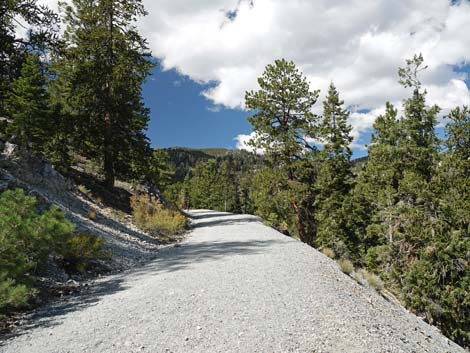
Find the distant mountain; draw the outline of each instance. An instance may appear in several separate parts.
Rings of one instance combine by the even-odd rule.
[[[175,171],[175,174],[173,178],[173,182],[183,181],[186,175],[200,162],[206,162],[210,160],[217,160],[219,161],[227,159],[231,160],[240,167],[243,165],[245,166],[254,165],[260,161],[260,157],[256,156],[252,153],[242,150],[231,150],[223,148],[207,148],[199,149],[183,147],[172,147],[164,149],[169,154],[169,161],[172,165]]]
[[[210,160],[221,160],[229,158],[239,160],[243,160],[242,164],[256,164],[260,162],[260,157],[254,157],[252,153],[242,150],[233,150],[222,148],[204,148],[200,149],[177,146],[163,149],[168,153],[170,162],[175,170],[175,174],[173,178],[173,182],[183,181],[186,175],[200,162],[206,162]],[[356,170],[362,167],[365,163],[367,159],[367,156],[352,160],[351,163]]]

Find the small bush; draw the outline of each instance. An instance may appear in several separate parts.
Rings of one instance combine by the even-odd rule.
[[[96,236],[82,233],[78,233],[70,237],[64,247],[63,256],[64,267],[68,273],[83,273],[91,268],[95,260],[109,258],[111,254],[103,249],[104,240]]]
[[[343,258],[339,260],[338,263],[342,272],[349,275],[350,274],[354,271],[354,267],[353,263],[350,260]]]
[[[135,222],[137,226],[144,230],[155,234],[174,235],[182,231],[187,225],[187,218],[177,210],[166,208],[159,202],[154,200],[150,200],[147,196],[143,195],[131,197],[131,206]]]
[[[372,273],[371,273],[364,269],[360,269],[354,276],[354,277],[358,283],[363,284],[367,283],[370,287],[371,287],[378,291],[382,291],[384,287],[384,285],[380,277]]]
[[[337,256],[336,255],[333,249],[326,247],[324,247],[321,251],[323,254],[332,259],[333,259]]]
[[[369,286],[380,292],[381,291],[383,290],[384,286],[384,285],[381,279],[377,275],[370,273],[369,274],[366,278],[367,282],[368,282]]]
[[[87,214],[87,216],[90,220],[95,221],[97,217],[97,213],[96,210],[92,209],[90,209]]]
[[[75,226],[65,219],[64,214],[56,207],[52,207],[40,215],[36,209],[36,201],[34,197],[26,196],[22,189],[5,191],[0,196],[0,313],[9,308],[22,306],[27,303],[28,299],[34,295],[35,291],[32,287],[34,276],[37,270],[44,265],[49,254],[58,252],[71,234]]]
[[[116,209],[110,209],[112,216],[120,222],[122,223],[126,222],[126,218],[128,215],[124,212],[120,210]]]
[[[82,185],[78,185],[77,188],[80,192],[86,195],[91,198],[92,198],[92,194],[91,192],[86,186]]]
[[[0,195],[0,316],[12,309],[24,306],[38,292],[33,288],[36,276],[44,268],[50,256],[61,258],[70,271],[80,272],[88,269],[95,258],[103,258],[110,255],[102,250],[103,239],[83,234],[73,235],[74,225],[65,219],[64,213],[57,207],[53,206],[41,214],[38,214],[35,197],[26,196],[22,189],[6,191]]]

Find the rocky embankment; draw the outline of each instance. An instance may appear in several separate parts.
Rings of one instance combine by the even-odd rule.
[[[155,256],[161,244],[154,238],[136,228],[130,221],[128,217],[120,218],[115,215],[112,209],[96,202],[80,192],[74,184],[59,173],[47,162],[37,157],[19,158],[16,145],[0,142],[0,192],[5,190],[19,187],[25,189],[28,194],[36,197],[40,208],[46,208],[53,204],[59,206],[66,214],[67,218],[75,224],[77,230],[101,236],[106,240],[106,247],[111,250],[113,255],[110,260],[102,265],[110,271],[127,269],[146,262]],[[91,210],[96,211],[96,217],[90,219],[87,213]]]

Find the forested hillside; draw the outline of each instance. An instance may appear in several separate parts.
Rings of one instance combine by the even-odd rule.
[[[404,305],[442,329],[444,333],[464,346],[470,342],[470,119],[469,107],[463,106],[444,113],[439,107],[426,105],[426,91],[420,83],[419,74],[424,68],[422,55],[410,59],[398,72],[399,82],[411,92],[399,108],[388,102],[386,112],[376,118],[367,157],[355,162],[351,160],[351,127],[348,122],[349,114],[335,86],[331,84],[320,116],[311,112],[318,99],[318,91],[311,91],[308,83],[292,62],[280,59],[268,66],[258,81],[261,90],[246,92],[246,107],[255,113],[249,119],[257,135],[249,142],[253,147],[264,151],[263,158],[244,156],[237,165],[237,158],[199,163],[184,181],[167,189],[168,196],[183,207],[208,208],[224,211],[253,213],[262,217],[266,222],[337,259],[349,274],[355,267],[365,276],[369,276],[365,269],[380,276],[387,288],[397,296]],[[438,121],[444,114],[445,138],[441,139],[435,134]]]

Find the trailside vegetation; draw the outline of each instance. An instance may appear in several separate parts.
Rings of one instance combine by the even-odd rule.
[[[74,234],[74,225],[66,219],[63,212],[57,207],[53,206],[40,214],[37,210],[35,197],[25,195],[22,189],[4,191],[0,196],[0,317],[10,310],[27,305],[30,299],[38,293],[36,286],[36,277],[44,271],[47,262],[51,257],[64,264],[65,269],[70,273],[83,272],[91,267],[94,261],[107,257],[109,253],[103,249],[103,241],[87,234]]]
[[[98,1],[76,0],[60,3],[61,13],[57,14],[35,0],[8,0],[0,2],[0,127],[0,143],[2,147],[8,142],[18,146],[17,158],[26,160],[46,159],[64,174],[77,180],[87,181],[115,204],[119,204],[126,211],[130,210],[129,193],[114,186],[116,180],[123,181],[154,194],[170,182],[173,174],[165,151],[152,149],[146,134],[149,112],[142,99],[142,86],[154,65],[145,38],[141,36],[136,27],[137,18],[147,15],[141,0],[102,0]],[[61,265],[69,274],[90,271],[98,259],[107,259],[111,254],[103,249],[104,240],[97,236],[75,232],[73,224],[65,219],[64,213],[54,206],[45,211],[39,211],[34,197],[28,196],[21,190],[7,190],[0,194],[0,315],[6,314],[29,303],[37,293],[36,277],[48,266]],[[148,213],[144,228],[150,232],[159,231],[171,234],[178,232],[186,226],[186,217],[174,209],[155,203]],[[96,220],[97,213],[91,209],[87,216],[92,220]],[[24,26],[28,33],[20,36],[17,26]]]
[[[254,112],[248,119],[253,125],[255,137],[250,144],[263,152],[249,168],[237,168],[220,160],[202,161],[191,169],[172,197],[180,200],[184,207],[209,208],[224,211],[255,213],[275,228],[325,252],[329,256],[339,258],[342,270],[350,274],[356,267],[361,278],[379,291],[384,286],[398,297],[405,306],[441,329],[443,333],[463,346],[470,346],[470,185],[470,107],[457,107],[447,114],[444,139],[439,139],[435,132],[441,108],[426,104],[427,93],[418,77],[424,68],[422,55],[416,55],[399,70],[399,82],[410,91],[410,95],[399,108],[387,102],[385,112],[376,118],[366,158],[357,163],[351,160],[351,127],[348,122],[349,114],[332,82],[324,100],[322,116],[315,116],[311,110],[318,96],[292,62],[278,60],[268,66],[258,81],[260,90],[246,93],[246,106]]]

